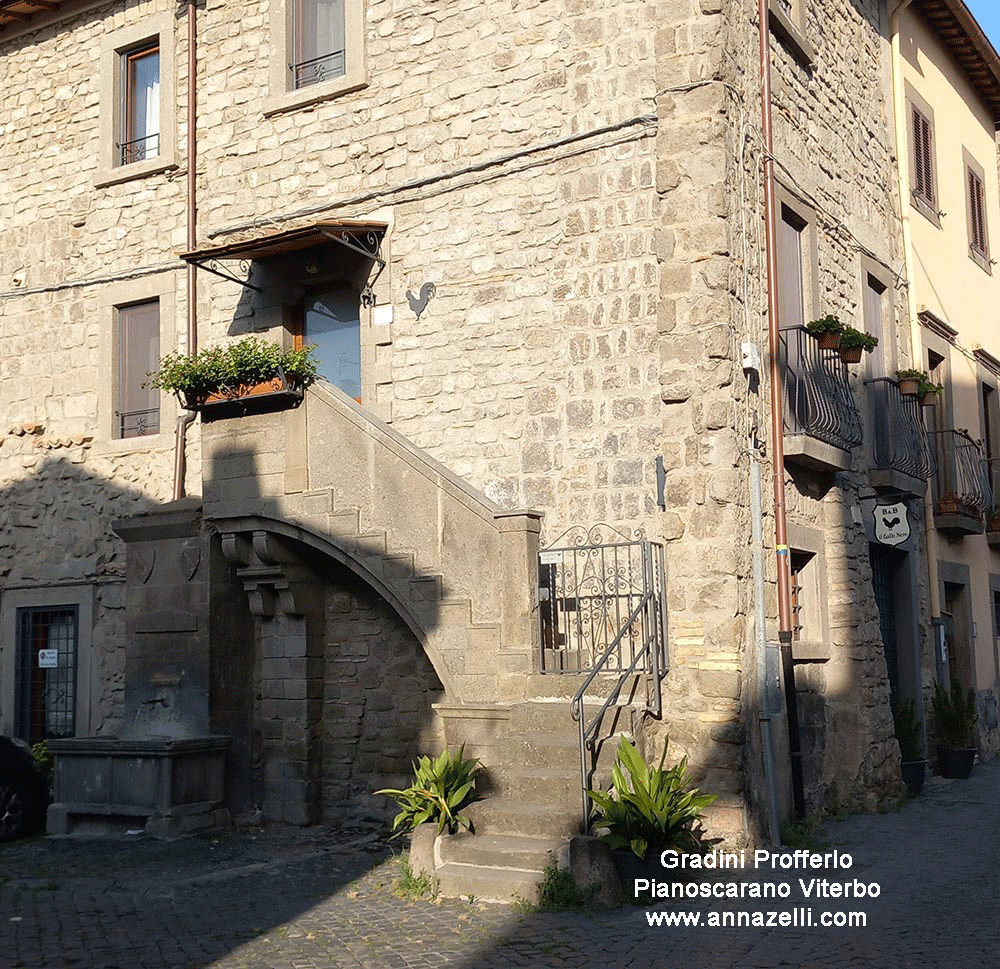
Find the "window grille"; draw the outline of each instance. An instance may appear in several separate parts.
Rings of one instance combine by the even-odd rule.
[[[16,646],[17,668],[15,717],[16,735],[31,743],[44,739],[70,737],[75,735],[77,646],[78,640],[78,606],[54,608],[23,608],[16,611]]]

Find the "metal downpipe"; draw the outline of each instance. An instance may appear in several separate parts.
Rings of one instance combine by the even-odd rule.
[[[794,815],[798,818],[804,817],[804,791],[793,659],[791,647],[792,635],[789,550],[788,546],[784,473],[783,418],[783,377],[780,358],[780,326],[777,287],[776,212],[775,202],[771,100],[771,64],[768,1],[759,0],[759,50],[761,78],[762,133],[764,144],[764,180],[770,381],[771,443],[773,475],[779,632],[787,720]]]
[[[187,206],[187,248],[189,252],[197,247],[197,209],[196,200],[197,143],[197,32],[195,0],[187,0],[186,8],[188,32],[188,90],[186,123],[187,131],[187,173],[186,184]],[[175,430],[175,451],[173,493],[174,501],[185,497],[186,443],[187,430],[197,413],[189,411],[177,418]],[[187,321],[186,330],[187,353],[192,354],[197,353],[197,268],[190,262],[187,267],[186,280]]]

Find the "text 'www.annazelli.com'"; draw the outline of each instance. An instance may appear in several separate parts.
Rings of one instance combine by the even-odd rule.
[[[646,911],[649,927],[666,927],[752,928],[763,927],[816,928],[842,927],[861,928],[867,927],[867,914],[863,912],[824,911],[816,912],[811,907],[798,907],[788,911],[711,911],[706,913],[698,911]]]

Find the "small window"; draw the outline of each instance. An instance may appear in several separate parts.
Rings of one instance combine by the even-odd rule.
[[[159,300],[155,300],[117,308],[118,377],[116,419],[116,438],[130,438],[159,433],[160,417],[159,391],[148,386],[148,372],[156,369],[160,354],[160,325]]]
[[[819,616],[819,588],[817,582],[817,565],[815,553],[801,550],[792,550],[790,554],[790,571],[791,575],[790,602],[792,617],[792,637],[794,642],[807,641],[820,641],[822,637]]]
[[[123,53],[121,58],[122,76],[121,136],[119,144],[118,164],[123,166],[152,159],[160,155],[160,51],[158,41],[135,50]]]
[[[78,620],[78,607],[19,608],[16,612],[17,693],[15,707],[16,735],[31,743],[41,740],[74,736],[76,720],[76,683]]]
[[[970,248],[973,256],[979,256],[988,261],[989,253],[986,220],[985,196],[983,180],[976,172],[968,167],[967,172]]]
[[[783,203],[780,207],[780,219],[778,225],[778,285],[779,319],[782,329],[805,325],[803,245],[803,233],[808,225]]]
[[[292,87],[297,89],[343,76],[346,70],[345,0],[291,0],[294,4],[293,39],[294,61],[289,65],[292,75]]]
[[[933,131],[930,120],[918,109],[911,106],[912,116],[914,175],[912,190],[914,198],[934,209],[936,204],[934,180],[933,141]]]

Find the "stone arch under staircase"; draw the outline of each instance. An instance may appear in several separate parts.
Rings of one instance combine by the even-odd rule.
[[[299,409],[203,423],[204,520],[221,535],[223,550],[261,623],[264,655],[307,677],[321,634],[314,587],[324,559],[340,563],[389,602],[421,642],[445,690],[435,709],[448,744],[463,744],[487,766],[488,799],[472,807],[478,835],[439,844],[435,871],[445,894],[504,899],[516,892],[529,895],[552,856],[565,858],[568,841],[581,825],[579,750],[569,702],[581,678],[542,676],[537,668],[536,601],[540,512],[503,510],[330,385],[321,382],[309,389]],[[294,764],[278,756],[269,779],[266,815],[300,823],[317,821],[317,780],[319,697],[307,694],[273,740],[273,748],[292,748],[301,756]],[[644,703],[617,710],[624,732],[636,731]]]

